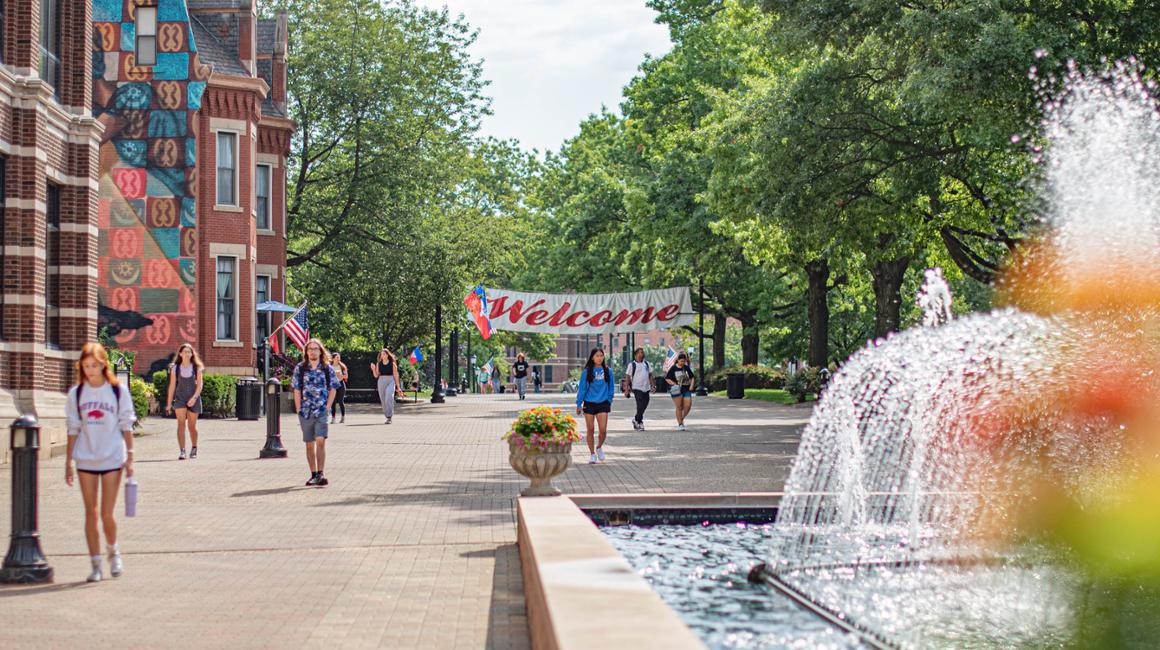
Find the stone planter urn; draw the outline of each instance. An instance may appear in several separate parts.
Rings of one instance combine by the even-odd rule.
[[[520,446],[514,439],[509,441],[509,462],[513,469],[520,474],[530,479],[531,484],[520,492],[521,496],[557,496],[562,492],[551,485],[551,480],[565,471],[571,463],[571,442],[549,444],[543,447]]]

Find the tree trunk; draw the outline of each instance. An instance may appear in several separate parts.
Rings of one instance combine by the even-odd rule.
[[[829,314],[827,298],[829,274],[828,262],[824,257],[805,264],[808,282],[807,296],[809,329],[808,364],[813,367],[822,367],[828,364],[828,324]]]
[[[725,363],[725,350],[727,319],[723,311],[719,311],[714,314],[714,327],[712,339],[712,343],[713,369],[720,369],[724,367]]]
[[[742,352],[742,363],[745,365],[757,365],[759,356],[759,333],[755,315],[751,313],[748,313],[740,319],[742,323],[742,338],[741,342]]]
[[[886,260],[877,262],[871,266],[872,282],[876,305],[875,310],[875,336],[879,338],[899,329],[901,300],[900,289],[910,262],[910,257],[903,257],[892,260]]]

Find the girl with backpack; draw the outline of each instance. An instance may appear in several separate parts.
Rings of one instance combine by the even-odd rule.
[[[580,380],[577,390],[577,414],[584,413],[587,432],[587,443],[591,453],[589,464],[605,461],[603,446],[607,435],[607,425],[616,385],[611,367],[607,364],[603,350],[595,347],[590,353],[586,363],[580,374]],[[599,444],[594,444],[594,424],[599,426]]]
[[[643,419],[643,415],[649,404],[651,394],[655,389],[652,379],[651,365],[645,359],[645,350],[639,347],[634,350],[634,360],[628,366],[626,370],[627,379],[625,387],[625,397],[634,396],[636,403],[636,414],[630,421],[634,429],[640,431],[645,430]]]
[[[341,410],[341,423],[345,423],[345,398],[349,376],[349,369],[342,361],[340,354],[336,352],[332,354],[330,365],[335,370],[338,380],[338,385],[336,389],[336,396],[330,410],[331,420],[331,424],[335,423],[335,418],[338,411]]]
[[[174,363],[169,366],[169,377],[167,403],[167,413],[174,413],[177,421],[177,436],[179,444],[179,460],[186,460],[185,429],[189,429],[191,444],[189,459],[197,459],[198,441],[197,420],[203,409],[202,398],[204,365],[199,356],[190,344],[182,344],[176,354]]]
[[[84,345],[76,365],[77,384],[70,389],[66,404],[66,417],[68,438],[65,475],[66,484],[72,486],[75,479],[79,480],[85,512],[85,535],[92,567],[87,582],[97,582],[103,578],[98,520],[104,529],[110,573],[114,578],[123,574],[123,562],[120,554],[114,512],[123,474],[133,477],[133,440],[132,429],[136,418],[129,386],[121,386],[109,366],[107,350],[100,343],[91,342]]]
[[[382,406],[386,424],[391,424],[395,405],[395,395],[403,396],[398,374],[397,359],[388,348],[383,347],[380,352],[378,359],[370,366],[377,383],[377,388]]]

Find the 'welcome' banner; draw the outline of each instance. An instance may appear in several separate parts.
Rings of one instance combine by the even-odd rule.
[[[487,289],[491,324],[494,329],[501,330],[564,334],[584,334],[667,329],[694,323],[688,286],[675,288],[629,293],[597,294],[553,294],[520,292],[501,289]]]

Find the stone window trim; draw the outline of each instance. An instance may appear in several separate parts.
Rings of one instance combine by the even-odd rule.
[[[240,200],[240,147],[242,140],[242,131],[226,128],[218,128],[213,131],[214,135],[215,155],[215,199],[214,210],[226,212],[244,212]],[[224,135],[232,136],[234,141],[232,157],[233,191],[232,203],[223,203],[221,195],[221,186],[217,176],[221,167],[221,137]]]
[[[267,163],[259,162],[255,167],[254,182],[252,183],[254,194],[254,209],[257,235],[276,235],[274,228],[273,201],[274,193],[274,167]],[[265,212],[266,227],[262,227],[261,210],[262,202],[259,193],[261,186],[261,172],[264,168],[266,181]]]
[[[215,334],[214,347],[241,347],[242,343],[238,336],[240,321],[238,282],[240,275],[238,267],[240,259],[235,255],[219,254],[214,256],[214,276],[215,322],[214,326]],[[222,338],[220,311],[222,307],[218,284],[221,273],[220,262],[227,259],[232,261],[231,295],[225,299],[232,301],[232,338]]]

